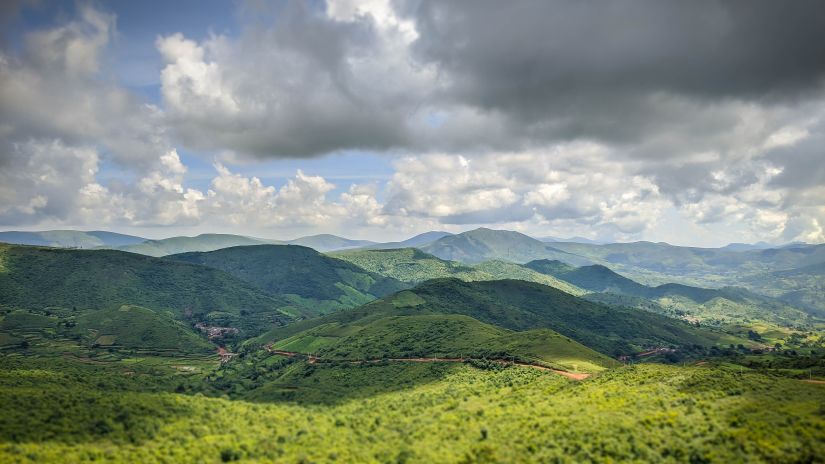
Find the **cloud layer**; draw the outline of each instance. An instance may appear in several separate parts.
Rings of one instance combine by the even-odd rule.
[[[117,32],[117,15],[80,3],[75,18],[27,33],[0,55],[0,225],[9,226],[52,224],[134,227],[234,228],[267,235],[277,230],[355,233],[376,229],[403,234],[428,229],[496,225],[535,233],[622,239],[645,238],[670,214],[706,231],[729,228],[749,239],[825,241],[825,4],[802,0],[790,6],[768,1],[620,1],[602,4],[569,0],[516,2],[340,1],[321,4],[294,2],[262,7],[253,1],[239,9],[239,34],[214,34],[199,40],[177,33],[156,36],[160,102],[149,104],[111,78],[107,56]],[[278,186],[236,172],[226,159],[266,163],[270,160],[315,157],[356,150],[391,156],[395,173],[383,183],[341,185],[301,171]],[[207,187],[193,188],[177,150],[199,153],[207,160],[219,158]],[[110,168],[122,173],[115,180],[101,174]]]

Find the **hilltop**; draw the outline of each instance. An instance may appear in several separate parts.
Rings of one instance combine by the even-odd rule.
[[[0,245],[0,306],[25,309],[66,308],[84,312],[105,309],[117,309],[124,305],[138,305],[153,310],[170,312],[176,319],[213,325],[236,327],[250,334],[259,333],[274,324],[282,324],[301,314],[301,310],[282,298],[268,294],[224,272],[206,267],[112,250],[76,250],[22,246]]]
[[[762,321],[787,327],[796,327],[808,325],[813,321],[810,315],[803,311],[776,300],[753,293],[743,288],[727,287],[716,289],[696,287],[671,283],[653,287],[640,284],[617,273],[602,265],[572,267],[558,261],[538,260],[524,264],[529,268],[559,278],[588,291],[602,294],[615,294],[644,299],[655,303],[661,312],[665,312],[672,316],[717,323],[746,323],[756,321]],[[601,294],[595,298],[604,302],[623,302],[627,304],[629,300],[615,300]]]
[[[590,264],[588,260],[559,250],[545,243],[518,232],[480,228],[471,231],[444,237],[421,247],[423,251],[443,259],[472,264],[497,259],[520,263],[540,258],[562,259],[572,263]]]
[[[360,307],[274,329],[255,339],[256,344],[286,339],[300,332],[326,324],[349,324],[357,321],[364,322],[397,315],[422,315],[431,314],[468,316],[481,322],[514,331],[525,331],[537,329],[550,329],[604,354],[615,356],[635,353],[651,346],[698,344],[707,346],[736,339],[697,329],[679,321],[640,310],[627,308],[612,308],[585,300],[545,285],[515,280],[465,282],[455,279],[436,279]]]
[[[210,252],[177,254],[168,256],[163,259],[202,265],[221,270],[269,294],[282,297],[306,309],[306,314],[317,315],[344,308],[354,307],[408,287],[400,281],[367,271],[346,261],[327,256],[307,247],[295,245],[257,245],[226,248]]]
[[[157,240],[148,240],[142,243],[119,247],[119,250],[156,257],[160,257],[173,254],[198,251],[203,252],[216,250],[229,247],[266,244],[273,242],[265,240],[230,234],[203,234],[193,237],[180,236]]]
[[[78,248],[96,248],[103,247],[112,248],[136,244],[148,240],[141,237],[104,231],[51,230],[34,232],[14,231],[8,231],[0,232],[0,242],[12,244],[44,246]]]

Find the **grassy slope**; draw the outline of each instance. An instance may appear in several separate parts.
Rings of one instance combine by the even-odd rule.
[[[326,256],[310,248],[293,245],[260,245],[228,248],[204,253],[188,253],[169,256],[165,259],[202,265],[222,270],[270,294],[285,296],[307,308],[308,314],[322,314],[336,310],[357,306],[408,287],[397,280],[369,272],[349,262]]]
[[[254,334],[269,326],[290,320],[289,312],[300,314],[283,299],[268,295],[224,272],[201,266],[110,250],[87,251],[0,245],[0,261],[4,270],[0,273],[0,306],[38,309],[49,307],[76,308],[81,311],[118,308],[125,304],[133,304],[156,310],[169,311],[178,319],[200,320],[217,325],[230,325]]]
[[[437,357],[505,358],[515,356],[523,361],[536,362],[571,371],[595,372],[617,363],[609,358],[549,329],[540,329],[523,332],[515,332],[480,322],[470,317],[461,315],[419,314],[377,318],[372,317],[344,324],[336,323],[327,323],[296,334],[275,343],[273,348],[315,354],[323,358],[334,359],[359,359]]]
[[[217,462],[238,459],[267,462],[581,462],[593,461],[792,462],[815,462],[825,454],[825,390],[820,386],[718,368],[645,365],[618,369],[582,382],[571,382],[554,375],[519,367],[487,372],[461,365],[376,366],[363,367],[307,366],[284,380],[284,394],[297,399],[319,397],[345,399],[331,404],[255,403],[170,393],[164,385],[133,387],[132,382],[152,382],[144,373],[127,379],[119,375],[96,376],[96,365],[61,372],[50,366],[2,363],[0,379],[0,460],[7,462]]]
[[[287,338],[301,331],[326,323],[348,324],[357,321],[362,325],[376,319],[393,315],[435,314],[462,314],[486,323],[516,331],[549,328],[603,354],[616,355],[632,353],[651,346],[697,344],[738,343],[742,340],[713,332],[692,327],[682,322],[640,310],[624,308],[610,308],[581,299],[544,285],[513,280],[467,283],[452,278],[425,282],[417,287],[354,309],[316,319],[298,322],[282,328],[276,328],[255,339],[254,344]]]
[[[184,324],[168,315],[137,306],[125,305],[119,308],[95,311],[86,313],[76,318],[76,324],[74,331],[84,337],[89,344],[131,349],[148,350],[154,352],[192,353],[213,353],[216,347],[199,336]]]

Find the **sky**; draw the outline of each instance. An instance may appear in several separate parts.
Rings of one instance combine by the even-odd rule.
[[[374,240],[399,240],[427,230],[463,231],[481,226],[519,231],[538,237],[582,237],[605,241],[664,241],[678,245],[719,246],[732,242],[825,242],[825,2],[749,0],[474,1],[383,0],[269,1],[9,1],[0,2],[0,230],[35,230],[66,228],[109,230],[155,238],[216,232],[284,239],[321,232]]]

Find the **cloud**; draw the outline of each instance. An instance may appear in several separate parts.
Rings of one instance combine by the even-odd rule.
[[[417,103],[417,95],[430,80],[417,81],[419,75],[427,75],[427,71],[416,69],[407,61],[399,44],[406,39],[397,24],[376,21],[372,16],[340,12],[338,19],[293,1],[277,14],[273,24],[248,26],[240,38],[214,36],[199,43],[178,34],[158,38],[157,47],[166,63],[161,76],[163,98],[170,122],[184,142],[202,149],[229,149],[259,157],[303,157],[350,149],[384,150],[406,143],[405,119]]]
[[[767,1],[616,1],[608,5],[566,0],[501,5],[497,2],[366,1],[335,0],[327,3],[242,4],[238,34],[213,34],[197,40],[180,32],[157,37],[161,104],[152,106],[113,80],[106,57],[117,31],[116,16],[80,2],[75,18],[23,34],[21,46],[0,51],[0,224],[36,224],[44,221],[142,226],[247,228],[260,231],[281,230],[365,231],[374,228],[417,232],[423,228],[459,229],[479,225],[510,227],[534,233],[630,239],[661,229],[661,217],[674,214],[700,228],[726,227],[773,240],[825,240],[825,165],[821,147],[825,141],[825,15],[822,2],[800,1],[790,7]],[[336,186],[327,179],[301,171],[277,186],[232,171],[232,162],[303,158],[360,149],[394,158],[394,173],[387,183]],[[231,153],[197,189],[191,186],[178,151],[208,159],[216,153]]]

